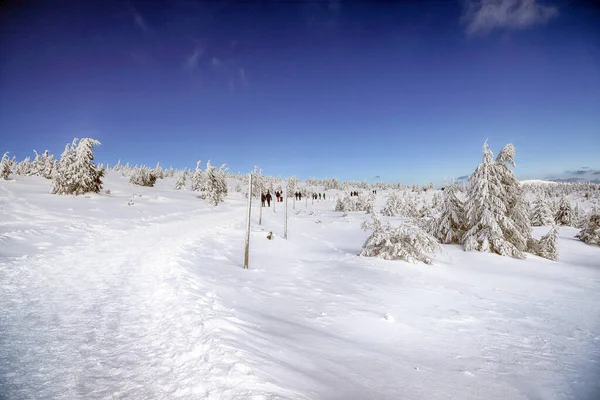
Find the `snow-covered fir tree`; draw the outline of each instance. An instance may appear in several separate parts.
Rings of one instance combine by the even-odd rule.
[[[295,176],[291,176],[286,179],[286,195],[289,199],[289,197],[294,197],[294,193],[296,192],[298,185],[298,180]]]
[[[254,198],[260,199],[262,194],[266,192],[267,188],[267,178],[263,175],[262,171],[258,166],[254,166],[252,181],[252,194]]]
[[[73,194],[77,195],[92,192],[99,192],[102,187],[102,178],[104,174],[104,170],[97,167],[93,162],[94,157],[93,150],[94,146],[100,145],[99,141],[89,138],[82,138],[77,145],[77,139],[74,139],[71,146],[67,145],[62,155],[56,171],[53,175],[53,183],[52,194]]]
[[[531,219],[532,226],[546,226],[550,225],[554,223],[554,217],[550,206],[546,198],[542,197],[537,197],[539,198],[535,201]]]
[[[48,150],[46,150],[44,154],[45,163],[45,167],[42,173],[45,178],[48,179],[52,179],[53,174],[55,169],[57,165],[57,163],[54,157],[54,155],[50,155],[48,154]]]
[[[74,179],[72,167],[75,161],[75,148],[78,139],[75,138],[72,143],[66,145],[59,162],[53,174],[52,193],[55,194],[69,194],[73,193],[74,187]]]
[[[526,199],[519,181],[509,166],[515,167],[515,149],[512,144],[508,144],[499,152],[494,165],[495,172],[498,176],[502,189],[502,198],[506,211],[506,216],[510,222],[500,225],[505,239],[515,246],[519,251],[523,252],[527,250],[527,246],[528,240],[531,236],[530,205]]]
[[[396,191],[391,191],[387,197],[385,205],[381,211],[382,215],[387,216],[393,217],[399,215],[404,205],[404,201],[401,198]]]
[[[456,184],[454,182],[450,185],[446,184],[442,197],[439,216],[430,220],[428,231],[443,244],[456,244],[461,243],[462,237],[464,233],[464,226],[465,216],[463,203],[457,195],[458,191]]]
[[[538,240],[531,238],[529,240],[529,251],[538,256],[554,261],[558,260],[558,252],[557,245],[558,235],[559,229],[557,225],[553,225],[548,233]]]
[[[100,141],[90,138],[82,138],[79,142],[76,149],[76,155],[75,160],[71,167],[74,180],[73,182],[74,186],[72,193],[78,195],[90,192],[99,193],[102,187],[102,181],[101,179],[104,174],[104,170],[97,167],[93,162],[94,158],[93,147],[100,145]]]
[[[47,179],[52,179],[53,174],[56,166],[56,162],[53,155],[50,155],[48,150],[45,150],[42,155],[38,154],[36,150],[34,150],[36,156],[31,166],[31,175],[41,176]]]
[[[151,169],[146,166],[138,167],[133,168],[130,172],[129,179],[129,183],[140,186],[153,187],[156,182],[157,178],[155,174],[155,170]]]
[[[581,212],[581,210],[578,203],[576,203],[574,209],[573,207],[572,220],[572,226],[574,226],[579,228],[581,227],[577,225],[581,223],[582,210]]]
[[[224,164],[218,169],[210,164],[210,161],[208,161],[204,172],[204,176],[201,182],[200,190],[202,198],[212,205],[216,206],[220,203],[223,202],[228,192],[226,180],[226,168]]]
[[[573,225],[573,212],[571,204],[566,197],[563,197],[560,202],[557,211],[555,215],[555,221],[558,225],[571,226]]]
[[[462,240],[466,251],[473,251],[490,252],[517,258],[524,258],[522,251],[518,248],[505,236],[505,232],[516,237],[519,231],[515,224],[509,217],[507,207],[505,203],[506,198],[503,193],[504,187],[497,165],[494,161],[492,152],[485,142],[484,147],[484,155],[483,160],[470,177],[469,181],[467,201],[465,205],[466,213],[466,230]],[[524,246],[528,245],[526,240]],[[513,236],[512,240],[516,241]]]
[[[372,214],[372,220],[369,222],[365,221],[363,224],[363,229],[372,231],[371,235],[367,238],[359,255],[367,257],[376,257],[388,260],[402,260],[410,262],[422,262],[427,264],[431,264],[433,255],[439,250],[439,246],[435,238],[425,231],[415,226],[406,224],[396,227],[392,227],[389,223],[383,224],[375,214]]]
[[[26,176],[31,174],[32,167],[31,162],[29,157],[26,157],[24,160],[18,163],[15,173],[18,175],[22,176]]]
[[[11,167],[10,163],[9,154],[7,151],[3,156],[0,162],[0,177],[4,180],[8,180],[11,173]]]
[[[160,164],[160,162],[158,162],[154,170],[154,174],[155,174],[157,178],[162,179],[164,179],[164,173],[162,168]]]
[[[37,176],[42,176],[43,172],[45,169],[45,163],[44,161],[38,152],[34,149],[35,157],[32,163],[31,164],[30,175]]]
[[[586,243],[592,245],[596,245],[600,246],[600,214],[597,210],[593,210],[590,214],[580,232],[575,237]]]
[[[175,189],[180,190],[185,189],[186,183],[186,174],[183,170],[182,172],[179,172],[175,186]]]
[[[191,177],[190,182],[191,180],[191,190],[194,191],[199,191],[202,185],[202,183],[204,175],[203,171],[201,169],[201,160],[198,160],[195,171],[194,172]]]

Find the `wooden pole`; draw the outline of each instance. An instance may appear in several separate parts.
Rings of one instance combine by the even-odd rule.
[[[260,209],[259,214],[259,225],[262,225],[262,214],[263,210],[264,206],[263,208],[262,197],[262,192],[261,195]]]
[[[245,243],[244,269],[248,269],[249,261],[249,250],[250,236],[251,216],[252,194],[252,172],[249,176],[248,204],[247,211],[247,227]]]
[[[288,199],[287,186],[285,190],[284,205],[284,239],[287,239],[287,231],[288,213],[288,204],[287,206]]]

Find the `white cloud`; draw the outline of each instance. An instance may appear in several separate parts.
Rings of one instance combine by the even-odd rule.
[[[196,49],[188,56],[186,58],[183,64],[183,68],[188,71],[192,71],[195,70],[198,64],[199,60],[203,53],[204,52],[200,49]]]
[[[135,26],[136,25],[144,34],[148,33],[148,27],[145,20],[142,16],[137,10],[133,9],[133,14]]]
[[[543,24],[559,15],[556,7],[539,4],[536,0],[467,0],[462,18],[463,23],[466,25],[465,31],[467,35],[473,36],[478,35],[484,35],[496,29],[522,29],[530,27],[537,24]]]

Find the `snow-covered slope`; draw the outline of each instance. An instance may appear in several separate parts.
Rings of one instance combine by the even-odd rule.
[[[520,183],[523,184],[535,184],[533,185],[540,184],[544,184],[555,185],[558,183],[554,181],[541,180],[537,179],[532,179],[530,180],[521,180]]]
[[[9,399],[143,398],[154,399],[548,399],[592,399],[600,390],[600,249],[573,239],[576,229],[560,228],[559,263],[532,256],[523,261],[482,253],[466,253],[458,246],[446,246],[431,266],[356,257],[367,234],[359,228],[365,214],[351,213],[346,217],[332,211],[335,200],[289,203],[289,240],[282,239],[283,219],[282,202],[263,210],[262,226],[258,225],[258,203],[253,210],[250,270],[242,270],[246,200],[232,191],[224,204],[212,209],[190,191],[174,191],[174,179],[160,180],[155,188],[134,187],[118,174],[109,172],[104,186],[112,193],[77,197],[49,195],[46,179],[20,176],[13,182],[0,181],[0,393]],[[548,228],[536,228],[535,235],[540,237]],[[266,240],[269,230],[276,239]]]

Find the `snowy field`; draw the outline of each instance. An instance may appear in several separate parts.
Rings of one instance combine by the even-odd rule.
[[[242,195],[231,190],[224,204],[213,209],[190,191],[175,191],[173,179],[159,180],[154,188],[135,187],[118,173],[109,171],[103,188],[112,192],[75,197],[50,195],[50,181],[39,177],[12,176],[16,181],[0,181],[0,399],[568,399],[598,399],[600,395],[600,248],[575,240],[576,228],[560,228],[560,261],[554,262],[531,255],[524,261],[484,253],[464,252],[460,246],[445,246],[432,265],[356,257],[368,233],[359,229],[365,214],[333,212],[334,192],[324,201],[289,204],[289,240],[283,240],[283,204],[264,210],[262,226],[258,225],[258,202],[253,209],[249,271],[242,269],[246,206]],[[539,237],[549,230],[535,227],[534,236]],[[379,193],[377,201],[380,208],[386,194]],[[276,239],[265,239],[270,230]]]

